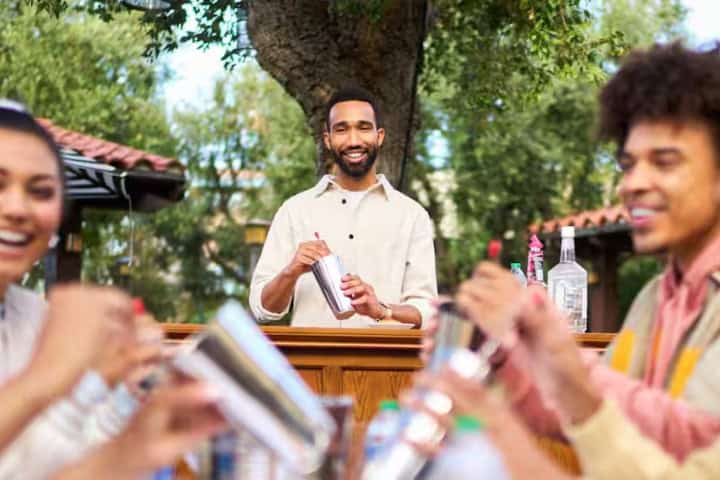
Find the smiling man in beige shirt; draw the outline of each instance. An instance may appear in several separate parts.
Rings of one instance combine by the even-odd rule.
[[[250,294],[250,306],[257,319],[262,322],[280,319],[293,307],[291,326],[364,328],[380,320],[392,320],[420,327],[431,312],[430,303],[437,293],[432,224],[427,213],[421,205],[395,189],[383,175],[377,174],[375,162],[385,134],[375,100],[368,92],[358,88],[345,88],[333,95],[326,108],[325,145],[332,154],[337,168],[335,176],[326,175],[311,189],[300,193],[285,201],[276,214],[252,279]],[[351,300],[356,314],[344,321],[335,318],[310,270],[314,261],[331,252],[338,255],[349,274],[343,278],[343,291]]]

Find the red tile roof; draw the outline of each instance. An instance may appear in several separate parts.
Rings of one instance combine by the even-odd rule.
[[[159,156],[123,145],[65,129],[55,125],[49,119],[38,119],[39,123],[49,131],[58,145],[62,148],[73,150],[86,157],[126,170],[137,168],[148,168],[158,172],[166,172],[170,170],[180,174],[185,168],[175,159]]]
[[[533,225],[529,228],[531,233],[549,233],[558,231],[565,226],[574,226],[577,228],[595,228],[610,224],[616,224],[627,223],[629,219],[629,215],[623,206],[617,205],[609,207],[583,212],[557,219],[548,220],[540,224]]]

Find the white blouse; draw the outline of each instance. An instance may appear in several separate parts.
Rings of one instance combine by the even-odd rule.
[[[15,375],[26,366],[29,361],[33,351],[35,341],[44,321],[46,307],[45,303],[37,294],[11,284],[6,291],[4,306],[4,316],[0,316],[0,384],[4,384],[9,378]]]
[[[0,454],[0,479],[15,479],[32,480],[46,478],[60,467],[76,460],[94,446],[105,441],[123,428],[134,409],[116,407],[127,407],[127,403],[119,400],[128,394],[121,386],[111,393],[101,377],[93,372],[88,372],[74,389],[70,396],[55,403],[39,416],[7,447]],[[44,323],[47,306],[43,299],[33,292],[11,285],[6,292],[4,306],[4,315],[0,316],[0,386],[21,371],[28,363],[32,355],[37,337]]]

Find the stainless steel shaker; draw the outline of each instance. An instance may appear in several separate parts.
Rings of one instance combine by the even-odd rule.
[[[341,286],[341,279],[347,273],[344,268],[340,259],[337,255],[330,254],[316,261],[312,266],[312,271],[325,298],[334,315],[338,320],[347,319],[355,313],[349,298],[342,293]]]
[[[499,343],[486,337],[474,324],[460,314],[453,303],[449,302],[439,307],[438,316],[439,326],[436,336],[436,346],[426,368],[432,372],[438,372],[442,367],[447,366],[463,378],[480,382],[486,381],[492,371],[489,358],[500,348]],[[362,480],[371,480],[379,478],[386,480],[414,480],[427,463],[427,459],[411,446],[406,440],[421,444],[432,444],[437,445],[444,439],[446,432],[433,416],[423,411],[405,411],[407,419],[404,423],[404,427],[391,444],[373,461],[365,465],[362,475]],[[426,408],[439,414],[448,414],[452,409],[452,400],[443,393],[435,391],[420,391],[419,394]]]
[[[188,375],[206,381],[220,393],[219,408],[235,430],[248,432],[292,471],[298,474],[309,474],[318,470],[322,465],[336,429],[334,420],[323,406],[319,397],[313,393],[283,355],[269,340],[239,303],[230,300],[219,310],[215,321],[210,324],[173,358],[174,366]]]
[[[434,337],[435,343],[435,347],[425,368],[433,372],[439,371],[447,362],[455,350],[465,348],[472,350],[476,350],[478,346],[484,339],[483,333],[470,321],[458,311],[454,302],[444,302],[438,306],[437,317],[438,327]]]

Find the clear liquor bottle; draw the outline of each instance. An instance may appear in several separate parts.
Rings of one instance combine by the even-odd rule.
[[[561,249],[560,262],[548,272],[548,284],[550,296],[558,307],[563,311],[568,319],[569,326],[575,333],[584,333],[587,329],[588,274],[575,260],[575,246],[574,242],[575,234],[574,227],[563,227],[561,233]]]

